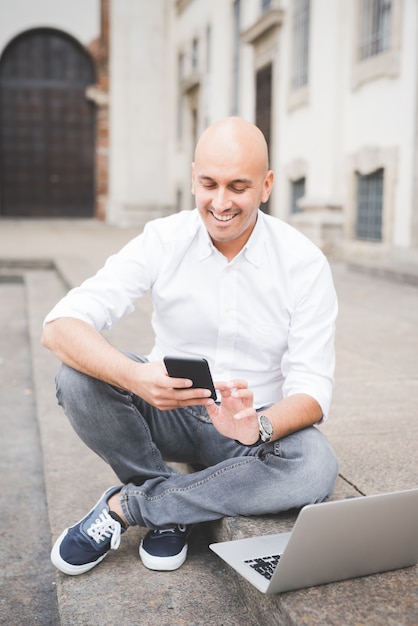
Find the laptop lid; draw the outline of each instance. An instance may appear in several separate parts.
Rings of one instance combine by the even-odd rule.
[[[418,563],[418,489],[360,497],[305,506],[299,514],[291,534],[287,533],[214,544],[210,546],[215,552],[264,593],[278,593],[410,566]],[[244,562],[249,558],[266,556],[278,552],[282,554],[270,582]],[[261,549],[256,555],[255,546]]]

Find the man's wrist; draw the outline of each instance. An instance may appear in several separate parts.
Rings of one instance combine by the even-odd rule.
[[[259,441],[263,443],[267,443],[273,440],[274,434],[274,429],[272,424],[269,418],[265,414],[261,413],[257,413],[257,416],[259,428]]]
[[[244,443],[238,440],[234,440],[241,445],[253,446],[272,441],[274,436],[274,429],[272,424],[269,418],[263,413],[257,413],[258,429],[259,435],[255,442],[249,443]]]

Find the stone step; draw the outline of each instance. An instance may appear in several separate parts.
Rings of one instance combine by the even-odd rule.
[[[142,566],[138,553],[139,543],[146,529],[133,528],[123,536],[121,546],[117,552],[110,552],[104,562],[90,572],[80,577],[69,577],[54,571],[57,599],[61,625],[80,624],[112,624],[153,626],[157,624],[201,625],[212,624],[238,625],[254,623],[243,602],[233,595],[233,584],[218,572],[221,568],[218,558],[208,550],[210,527],[205,524],[191,535],[188,560],[181,569],[173,573],[151,572]],[[118,482],[112,471],[99,459],[87,449],[73,432],[55,399],[54,376],[59,362],[39,345],[39,337],[42,320],[45,314],[66,290],[55,272],[35,271],[26,273],[34,380],[42,451],[47,502],[52,542],[66,526],[78,520],[93,504],[107,487]]]
[[[43,317],[73,281],[62,270],[58,273],[47,266],[39,267],[13,269],[14,281],[21,275],[25,292],[17,297],[26,309],[25,330],[20,322],[20,346],[23,337],[27,344],[15,351],[16,365],[24,374],[20,383],[21,393],[31,402],[32,418],[15,424],[15,431],[2,436],[5,465],[13,468],[14,455],[21,461],[21,449],[25,450],[29,463],[23,466],[18,464],[8,477],[10,484],[2,493],[3,508],[8,511],[6,531],[8,550],[2,549],[1,587],[7,592],[1,594],[2,623],[15,625],[33,623],[71,625],[107,624],[136,625],[225,626],[252,625],[377,624],[411,625],[417,623],[416,568],[272,596],[261,594],[208,549],[211,542],[291,530],[297,512],[259,518],[227,518],[212,524],[204,524],[192,534],[188,559],[181,569],[173,573],[151,572],[143,567],[137,555],[138,546],[145,529],[132,528],[124,535],[121,547],[90,573],[79,577],[67,577],[56,571],[49,563],[49,550],[51,543],[67,525],[76,521],[88,510],[106,488],[117,481],[112,472],[83,445],[72,431],[55,399],[54,376],[59,363],[56,358],[41,347],[39,340]],[[144,301],[134,314],[108,335],[119,347],[145,353],[150,343],[149,302]],[[334,494],[334,499],[359,495],[344,467]],[[12,345],[16,346],[12,331],[19,318],[6,306],[3,310],[3,326]],[[2,427],[9,417],[11,408],[3,399],[0,407],[4,416]],[[31,537],[27,544],[18,540],[25,533]],[[12,438],[15,451],[8,449],[7,438]],[[20,563],[12,562],[16,553]],[[10,276],[10,268],[2,274]],[[34,391],[25,396],[25,389]],[[20,471],[21,484],[16,480]],[[7,394],[7,385],[1,390]]]

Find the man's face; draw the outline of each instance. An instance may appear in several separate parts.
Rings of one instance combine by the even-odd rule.
[[[271,171],[267,171],[257,159],[252,159],[251,154],[243,155],[242,151],[228,151],[228,156],[224,158],[220,157],[218,153],[214,155],[209,153],[200,158],[193,164],[192,179],[192,190],[195,196],[197,207],[214,244],[229,260],[242,249],[249,237],[256,223],[259,205],[268,199],[273,181],[273,175]]]

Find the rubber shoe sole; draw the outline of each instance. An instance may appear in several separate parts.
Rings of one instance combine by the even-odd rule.
[[[65,574],[74,576],[88,572],[103,560],[110,549],[115,549],[119,547],[121,533],[126,531],[121,526],[120,519],[116,520],[109,511],[107,502],[112,495],[120,491],[121,485],[106,490],[93,508],[80,520],[75,524],[65,529],[55,542],[51,551],[51,560],[54,566]]]
[[[188,547],[186,543],[181,551],[177,554],[172,556],[162,557],[155,556],[150,554],[143,549],[143,542],[140,543],[139,554],[143,564],[147,569],[159,571],[172,571],[178,569],[185,562],[187,555]]]

